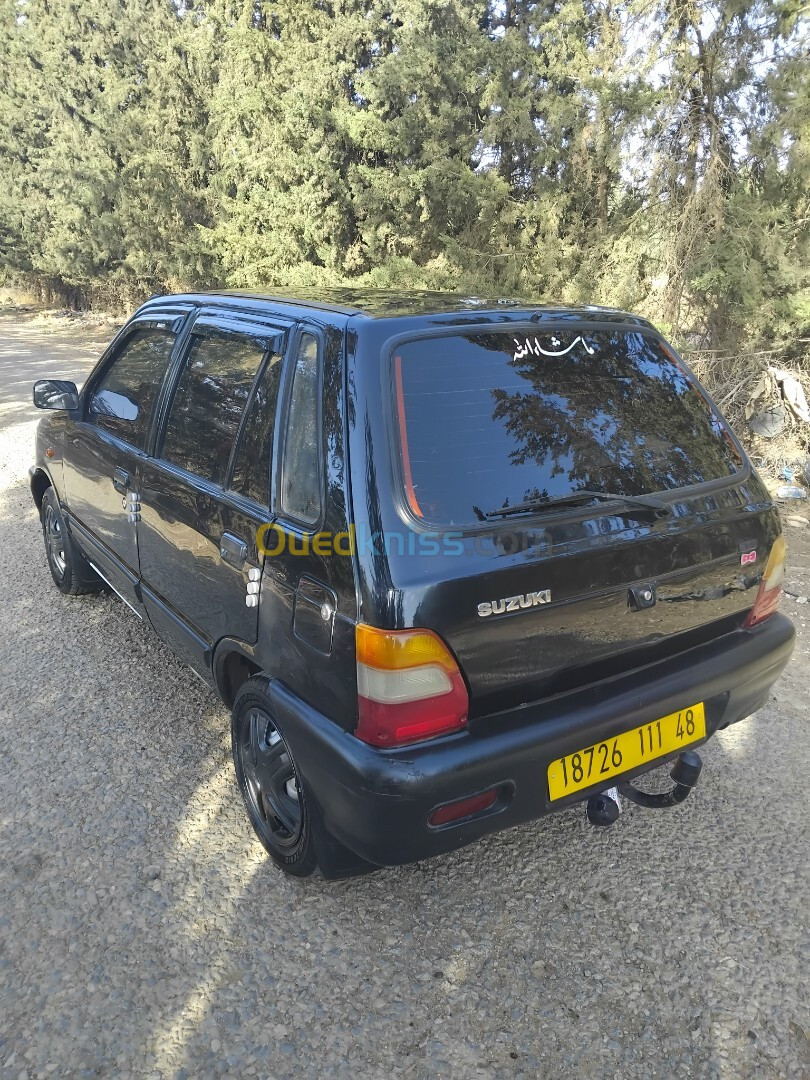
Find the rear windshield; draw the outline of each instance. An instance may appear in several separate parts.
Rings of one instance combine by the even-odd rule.
[[[402,460],[407,499],[415,515],[441,524],[468,524],[485,519],[486,513],[537,498],[564,496],[585,489],[639,496],[703,483],[732,475],[742,463],[723,420],[713,411],[688,374],[657,339],[644,333],[617,329],[524,331],[470,332],[411,341],[396,347],[393,359]]]

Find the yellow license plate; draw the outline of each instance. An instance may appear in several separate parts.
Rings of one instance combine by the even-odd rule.
[[[676,754],[685,746],[703,739],[706,733],[704,706],[702,702],[555,760],[548,767],[549,799],[553,801],[610,779],[656,759]]]

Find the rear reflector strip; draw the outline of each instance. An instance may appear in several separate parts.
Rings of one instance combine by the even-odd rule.
[[[492,807],[498,797],[498,789],[491,790],[458,800],[439,807],[432,812],[428,820],[430,825],[435,827],[463,819],[482,812]]]

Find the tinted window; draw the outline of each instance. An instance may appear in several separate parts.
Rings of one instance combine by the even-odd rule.
[[[129,337],[121,352],[103,376],[91,396],[89,406],[91,419],[93,423],[141,449],[145,446],[152,408],[168,364],[175,339],[174,335],[158,329],[142,329]]]
[[[264,342],[241,335],[215,332],[203,337],[193,336],[172,401],[163,444],[162,457],[196,475],[217,484],[224,484],[231,452],[243,411],[264,352]]]
[[[265,506],[269,506],[270,474],[276,408],[281,370],[281,356],[272,354],[268,359],[248,409],[235,459],[231,488]]]
[[[486,512],[538,497],[566,495],[585,488],[631,495],[649,493],[710,481],[734,473],[741,464],[722,419],[714,414],[688,374],[655,339],[640,332],[558,330],[553,332],[469,333],[410,342],[398,348],[393,361],[406,492],[413,512],[433,521],[458,524],[480,521]]]
[[[314,525],[320,517],[320,486],[318,444],[318,351],[317,340],[312,334],[304,334],[301,338],[296,356],[287,422],[281,485],[281,505],[287,515],[305,524]]]

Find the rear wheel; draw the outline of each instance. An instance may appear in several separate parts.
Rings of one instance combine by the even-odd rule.
[[[287,743],[272,713],[270,700],[264,689],[266,677],[258,676],[248,680],[238,694],[234,705],[232,724],[232,743],[235,769],[241,793],[254,829],[271,858],[288,874],[301,877],[310,875],[317,866],[312,817],[307,801],[304,784]]]
[[[43,495],[40,511],[47,561],[54,583],[64,595],[78,595],[100,591],[103,585],[100,579],[93,581],[91,570],[86,564],[75,547],[66,528],[64,518],[54,489],[50,486]]]

